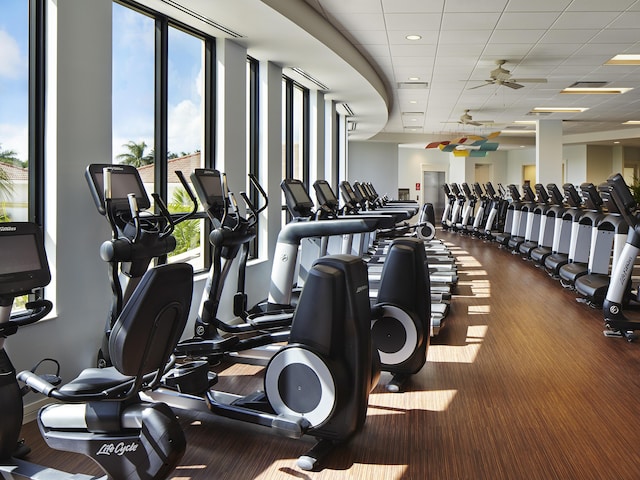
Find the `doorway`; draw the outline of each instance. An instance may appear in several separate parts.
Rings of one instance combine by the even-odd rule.
[[[444,193],[443,186],[446,182],[446,173],[442,171],[423,171],[423,203],[431,203],[434,207],[435,214],[436,218],[441,218],[445,205]]]

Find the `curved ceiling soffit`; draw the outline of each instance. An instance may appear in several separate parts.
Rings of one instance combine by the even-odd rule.
[[[384,118],[373,122],[377,125],[370,125],[372,131],[367,131],[366,139],[381,131],[386,124],[390,112],[392,96],[388,87],[375,69],[352,43],[338,30],[331,24],[318,12],[305,2],[286,0],[260,0],[265,4],[294,23],[314,37],[337,55],[360,75],[371,87],[377,94],[385,109]],[[356,122],[361,113],[354,107],[354,115]],[[340,99],[351,105],[350,98]],[[371,105],[366,109],[371,111]],[[365,117],[372,117],[365,113]],[[361,135],[351,135],[355,137]],[[367,121],[364,117],[362,120]]]

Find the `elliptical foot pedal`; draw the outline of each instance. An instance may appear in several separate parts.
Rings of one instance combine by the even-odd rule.
[[[194,361],[173,367],[163,378],[163,382],[166,386],[182,393],[199,394],[204,392],[217,383],[217,376],[214,372],[209,372],[209,363],[206,361]]]

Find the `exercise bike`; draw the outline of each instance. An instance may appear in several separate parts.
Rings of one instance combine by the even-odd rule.
[[[17,376],[4,346],[5,340],[24,326],[40,321],[52,310],[52,303],[46,299],[27,303],[25,312],[11,315],[14,298],[31,292],[48,284],[51,278],[40,228],[31,223],[3,223],[0,229],[0,416],[0,477],[15,479],[60,480],[64,479],[97,480],[95,476],[69,473],[38,465],[12,457],[18,441],[23,415],[22,392],[18,379],[28,387],[59,402],[45,406],[38,412],[38,425],[47,444],[54,449],[85,454],[107,474],[100,479],[165,479],[173,470],[185,452],[186,442],[181,426],[167,404],[142,402],[138,395],[141,389],[154,386],[164,371],[173,349],[186,323],[192,296],[192,267],[185,264],[169,265],[155,268],[146,273],[113,326],[108,345],[114,368],[84,370],[77,378],[62,386],[57,386],[31,371],[20,372]]]

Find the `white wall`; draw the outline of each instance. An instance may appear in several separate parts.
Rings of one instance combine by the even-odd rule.
[[[396,198],[398,189],[405,187],[404,180],[399,179],[398,158],[398,149],[397,144],[391,143],[351,141],[349,147],[347,178],[350,182],[359,181],[370,181],[380,195],[387,194],[392,198]]]
[[[86,166],[93,162],[109,162],[111,158],[111,96],[104,93],[111,91],[111,3],[100,0],[51,0],[48,5],[51,22],[48,27],[47,126],[46,152],[47,156],[45,194],[47,199],[45,217],[46,247],[54,278],[45,295],[54,302],[55,317],[25,328],[7,341],[7,350],[18,370],[30,368],[43,357],[53,357],[61,362],[63,379],[72,379],[82,368],[94,365],[110,303],[110,289],[107,277],[107,265],[99,259],[99,247],[104,240],[110,238],[108,224],[98,213],[89,196],[87,185],[83,177]]]
[[[565,165],[565,183],[570,183],[576,185],[583,183],[587,177],[587,149],[586,145],[565,145],[563,148],[563,153]]]

